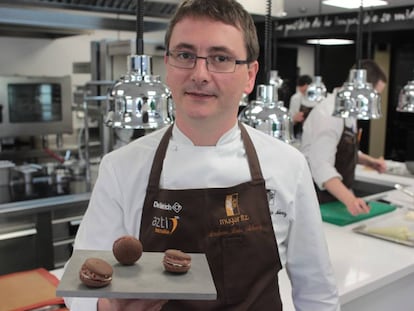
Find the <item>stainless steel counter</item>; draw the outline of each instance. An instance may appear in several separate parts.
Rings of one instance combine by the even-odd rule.
[[[56,189],[50,189],[41,195],[35,192],[30,192],[29,199],[26,199],[25,184],[21,188],[21,195],[10,195],[9,200],[13,202],[0,203],[0,254],[0,275],[30,269],[42,267],[48,269],[61,268],[72,253],[72,246],[77,229],[86,210],[91,193],[86,191],[87,187],[84,181],[78,180],[66,185],[65,192],[58,191],[59,195],[54,195]],[[7,191],[17,191],[10,188],[3,190],[2,195]],[[58,187],[64,185],[50,185],[50,187]],[[3,202],[7,199],[3,195]]]

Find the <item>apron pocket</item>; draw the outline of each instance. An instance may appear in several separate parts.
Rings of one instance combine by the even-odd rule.
[[[223,274],[224,290],[223,297],[227,304],[233,304],[244,301],[249,290],[249,283],[252,279],[249,275],[249,265],[251,268],[253,258],[246,258],[247,253],[246,251],[247,247],[244,236],[231,236],[229,237],[224,237],[222,241]]]

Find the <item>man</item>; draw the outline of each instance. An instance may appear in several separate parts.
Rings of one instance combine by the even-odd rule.
[[[319,202],[324,203],[338,200],[345,204],[348,210],[352,215],[356,215],[369,212],[369,207],[363,199],[355,196],[352,191],[352,184],[354,180],[355,168],[357,163],[371,167],[379,172],[384,172],[386,168],[385,162],[383,158],[374,158],[358,150],[358,138],[357,123],[355,118],[350,118],[344,119],[332,116],[337,89],[330,95],[312,110],[304,124],[301,149],[305,155],[309,163],[314,181],[316,185]],[[367,70],[367,82],[370,82],[378,93],[381,93],[385,87],[387,80],[385,74],[379,66],[373,60],[363,60],[361,63],[361,69]]]
[[[312,109],[315,104],[306,98],[306,93],[309,86],[312,82],[312,78],[308,75],[302,75],[297,78],[296,85],[296,93],[291,96],[290,100],[289,109],[289,113],[291,114],[294,125],[294,131],[295,137],[300,139],[302,132],[302,126],[309,113]]]
[[[252,128],[238,123],[237,116],[239,101],[243,93],[249,94],[253,90],[258,67],[259,46],[252,17],[235,0],[187,0],[182,3],[173,18],[166,33],[166,80],[176,105],[176,119],[174,125],[143,137],[103,157],[88,209],[76,237],[75,248],[110,250],[115,239],[121,235],[130,234],[140,238],[145,252],[152,251],[162,252],[168,248],[178,248],[185,252],[206,253],[218,294],[216,301],[193,301],[173,300],[167,301],[98,299],[98,310],[151,310],[166,310],[282,310],[276,274],[283,266],[287,268],[292,282],[294,302],[298,310],[339,310],[338,296],[321,226],[321,218],[309,170],[302,154],[294,148]],[[96,308],[96,300],[87,302],[75,298],[70,310],[86,310],[86,303],[92,304],[91,308]],[[175,218],[175,230],[161,229],[156,219],[168,221]],[[181,209],[156,208],[176,204],[180,204]],[[153,303],[152,308],[142,306]]]

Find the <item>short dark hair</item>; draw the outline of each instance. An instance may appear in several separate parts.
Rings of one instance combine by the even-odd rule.
[[[296,82],[297,86],[301,86],[308,85],[312,83],[312,78],[308,75],[302,75],[298,77]]]
[[[371,83],[375,88],[376,84],[380,81],[382,81],[385,83],[387,82],[387,78],[385,73],[382,69],[374,60],[368,59],[364,59],[360,61],[360,69],[365,69],[367,72],[367,82]],[[354,64],[353,68],[355,69],[356,67]]]
[[[169,45],[173,29],[178,22],[187,17],[203,17],[222,22],[226,24],[234,26],[243,32],[247,55],[247,60],[250,62],[257,60],[259,56],[259,46],[255,24],[251,16],[243,7],[240,3],[234,0],[184,0],[177,9],[168,26],[165,36],[165,45],[168,52],[169,48]]]

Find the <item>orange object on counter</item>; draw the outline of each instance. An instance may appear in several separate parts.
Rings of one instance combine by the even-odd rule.
[[[63,298],[56,297],[56,287],[58,286],[59,280],[45,269],[40,268],[37,269],[13,273],[1,276],[0,277],[0,291],[1,295],[0,304],[0,310],[5,311],[25,311],[37,308],[54,305],[61,306],[62,310],[67,310],[64,306]]]

